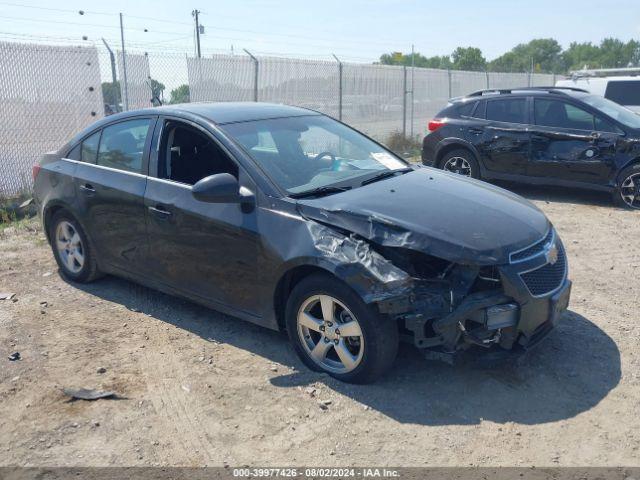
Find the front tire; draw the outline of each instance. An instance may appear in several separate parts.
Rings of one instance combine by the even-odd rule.
[[[287,302],[286,311],[286,325],[289,338],[298,356],[312,370],[325,372],[337,379],[351,383],[368,383],[375,380],[392,366],[396,356],[399,342],[398,331],[395,321],[382,317],[370,306],[364,303],[354,291],[341,281],[327,274],[314,274],[302,280],[292,291]]]
[[[620,175],[618,185],[614,193],[614,203],[618,206],[629,209],[640,209],[640,162],[623,170]]]
[[[480,179],[480,172],[479,165],[474,155],[468,149],[455,149],[445,154],[439,163],[439,167],[444,170],[449,172],[476,179]]]
[[[94,250],[86,234],[77,220],[66,211],[62,210],[55,213],[50,223],[49,232],[49,237],[55,259],[63,276],[72,282],[87,283],[99,278],[102,274],[98,268]]]

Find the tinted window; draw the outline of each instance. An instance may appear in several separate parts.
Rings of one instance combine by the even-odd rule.
[[[538,125],[561,128],[587,130],[594,130],[594,116],[584,110],[570,104],[554,100],[539,99],[535,99],[534,110],[535,123]]]
[[[514,123],[526,123],[526,99],[522,98],[517,99],[508,99],[488,101],[486,108],[486,119],[496,121]]]
[[[463,103],[458,109],[458,111],[459,115],[464,116],[471,116],[478,102],[466,102],[468,103]]]
[[[633,106],[640,106],[640,80],[633,81],[609,81],[606,88],[605,97],[622,105]]]
[[[619,133],[623,133],[621,130],[610,122],[596,116],[595,119],[595,128],[597,131],[604,132]]]
[[[100,131],[99,131],[87,138],[82,142],[81,152],[81,156],[80,160],[84,162],[92,163],[96,163],[96,158],[98,150],[98,146],[100,139]]]
[[[66,156],[66,158],[73,160],[80,160],[81,158],[81,144],[77,144]]]
[[[640,116],[628,109],[616,103],[601,96],[595,95],[586,95],[581,97],[581,100],[612,118],[631,128],[640,128]]]
[[[103,131],[98,153],[97,160],[98,165],[139,173],[142,171],[142,160],[144,148],[151,120],[149,119],[137,119],[118,123],[105,128]]]

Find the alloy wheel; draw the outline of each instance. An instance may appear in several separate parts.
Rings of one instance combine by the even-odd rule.
[[[346,306],[336,299],[328,295],[315,295],[304,301],[298,312],[297,319],[297,328],[299,337],[306,352],[313,361],[324,370],[334,373],[349,373],[358,367],[362,361],[365,347],[363,334],[359,323],[354,315]]]
[[[446,163],[444,164],[443,169],[452,173],[453,173],[469,177],[471,177],[471,173],[472,171],[470,163],[463,157],[456,156],[448,159]]]
[[[625,204],[632,208],[636,209],[640,209],[640,173],[635,173],[628,176],[622,183],[620,187],[620,194]]]
[[[85,259],[84,254],[84,250],[81,238],[75,228],[70,222],[63,220],[57,226],[55,236],[56,247],[60,258],[66,269],[73,274],[79,273],[83,268]]]

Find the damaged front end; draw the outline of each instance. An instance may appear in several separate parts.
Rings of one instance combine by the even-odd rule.
[[[336,261],[336,274],[359,292],[365,302],[375,305],[380,314],[397,321],[401,338],[422,350],[427,358],[454,363],[483,351],[478,359],[503,361],[507,357],[522,353],[537,343],[549,333],[568,304],[571,284],[567,277],[567,261],[562,243],[551,226],[543,237],[525,247],[507,253],[505,262],[487,265],[486,256],[477,264],[470,263],[468,256],[462,261],[448,260],[429,254],[426,242],[414,242],[407,233],[400,241],[392,227],[386,231],[377,224],[375,241],[348,230],[316,223],[319,219],[308,224],[317,248],[326,256]]]

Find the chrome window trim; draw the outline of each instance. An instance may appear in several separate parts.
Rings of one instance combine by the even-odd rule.
[[[111,167],[85,162],[78,160],[69,159],[64,157],[59,158],[64,161],[71,162],[77,164],[89,166],[104,170],[109,171],[135,176],[141,178],[149,178],[147,175],[140,173],[124,170],[119,169]]]

